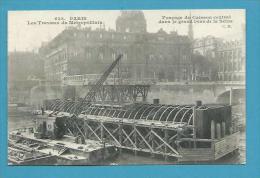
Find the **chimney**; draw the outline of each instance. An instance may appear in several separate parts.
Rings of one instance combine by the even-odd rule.
[[[201,100],[197,100],[195,105],[197,106],[201,106],[202,105],[202,101]]]
[[[153,99],[153,104],[159,104],[160,102],[161,101],[157,98],[155,99]]]

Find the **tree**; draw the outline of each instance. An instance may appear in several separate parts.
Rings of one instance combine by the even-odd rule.
[[[217,69],[217,65],[215,60],[214,59],[216,58],[208,58],[202,55],[198,54],[192,54],[192,58],[191,58],[193,70],[193,74],[197,75],[196,76],[196,77],[201,76],[208,77],[208,79],[215,80],[216,80]]]

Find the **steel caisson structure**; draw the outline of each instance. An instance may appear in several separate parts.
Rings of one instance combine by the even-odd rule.
[[[180,157],[178,149],[179,145],[179,141],[181,138],[190,139],[195,139],[196,133],[198,130],[194,129],[196,122],[196,112],[205,111],[216,108],[221,108],[221,106],[213,106],[177,105],[146,104],[145,104],[138,103],[124,106],[100,105],[94,104],[88,106],[76,120],[69,117],[63,119],[67,122],[80,122],[81,128],[80,130],[81,134],[84,134],[84,138],[89,139],[112,143],[121,149],[126,149],[134,151],[135,153],[142,152],[150,153],[153,155],[160,155],[166,157]],[[73,132],[79,132],[77,128],[73,127],[73,124],[68,124],[69,128],[67,129]],[[195,143],[191,141],[189,147]],[[197,146],[203,146],[199,142]],[[203,143],[205,147],[208,144]]]

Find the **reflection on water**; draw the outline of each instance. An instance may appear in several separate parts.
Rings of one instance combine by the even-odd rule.
[[[30,113],[16,114],[15,115],[11,113],[9,113],[8,126],[9,131],[15,130],[16,129],[26,127],[33,127],[34,125],[33,117]]]

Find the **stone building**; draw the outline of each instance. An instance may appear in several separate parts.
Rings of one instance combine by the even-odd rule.
[[[9,82],[22,81],[32,79],[42,79],[44,76],[43,60],[37,53],[29,52],[10,52],[8,55],[8,76]]]
[[[155,33],[151,33],[147,32],[147,26],[145,17],[142,11],[122,11],[120,16],[116,19],[116,30],[102,28],[94,30],[90,28],[79,28],[73,27],[67,28],[46,45],[41,47],[40,53],[45,56],[45,62],[44,66],[45,76],[47,80],[62,80],[65,76],[87,74],[97,74],[102,73],[107,66],[116,58],[119,53],[123,54],[123,58],[120,63],[121,77],[129,78],[137,80],[148,78],[152,78],[161,81],[176,81],[191,80],[192,75],[191,54],[191,42],[188,36],[181,36],[175,31],[168,33],[161,29]]]
[[[225,41],[222,39],[211,36],[208,36],[203,38],[194,40],[193,45],[193,53],[192,61],[198,59],[199,57],[204,59],[197,60],[197,64],[202,63],[207,64],[207,66],[202,65],[198,65],[195,67],[193,67],[195,76],[202,76],[207,77],[211,80],[232,81],[236,81],[240,80],[241,81],[245,80],[245,46],[243,40],[229,41]],[[204,60],[206,62],[201,62]]]
[[[243,42],[244,41],[230,41],[222,43],[218,46],[218,48],[216,53],[216,57],[218,61],[218,76],[219,80],[224,81],[244,81],[245,79],[245,46]]]
[[[219,44],[222,40],[213,36],[205,36],[207,37],[200,38],[193,41],[193,53],[201,54],[202,55],[206,57],[210,60],[212,60],[214,59],[216,55],[216,51]]]
[[[31,88],[38,84],[40,79],[41,81],[44,77],[43,59],[38,55],[38,54],[30,52],[10,52],[8,55],[8,102],[13,103],[25,103],[29,104],[30,102],[30,92]]]
[[[222,43],[222,40],[213,36],[207,36],[202,38],[196,39],[193,42],[193,53],[192,62],[197,66],[193,67],[194,70],[193,75],[194,73],[193,80],[217,80],[217,65],[216,54],[219,44]]]

